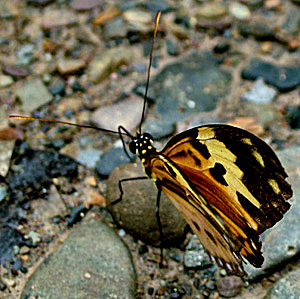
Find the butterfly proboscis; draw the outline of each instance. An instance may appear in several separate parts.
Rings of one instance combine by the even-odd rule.
[[[285,180],[287,176],[278,158],[272,149],[262,140],[248,131],[235,127],[223,124],[204,125],[187,130],[171,138],[162,151],[158,151],[153,145],[153,137],[148,133],[142,133],[142,126],[146,112],[151,63],[158,24],[161,12],[158,12],[155,19],[155,26],[149,62],[142,114],[137,133],[134,137],[127,129],[121,126],[115,131],[88,125],[81,125],[63,121],[13,115],[9,118],[16,119],[36,120],[94,129],[111,134],[118,134],[122,141],[125,153],[129,156],[124,137],[130,137],[129,149],[131,153],[138,155],[143,165],[147,176],[132,178],[124,178],[119,181],[120,197],[114,203],[120,202],[123,194],[122,183],[130,181],[151,178],[158,189],[156,211],[158,225],[162,241],[162,228],[159,216],[159,207],[161,192],[164,192],[174,205],[184,217],[203,245],[212,261],[225,269],[227,273],[237,275],[242,277],[246,276],[242,262],[246,260],[256,267],[261,267],[263,260],[259,236],[262,232],[271,227],[281,219],[290,206],[287,201],[292,195],[292,188]],[[161,258],[162,254],[163,242],[161,242]]]

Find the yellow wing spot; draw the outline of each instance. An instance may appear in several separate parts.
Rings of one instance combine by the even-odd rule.
[[[276,194],[280,194],[280,192],[281,192],[279,187],[277,183],[274,179],[268,179],[268,183],[269,183],[273,190]]]
[[[254,249],[257,250],[257,248],[254,242],[253,241],[252,239],[251,242],[251,243]]]
[[[205,140],[214,138],[215,137],[215,133],[213,129],[214,128],[205,127],[201,127],[203,128],[198,128],[198,135],[197,139],[201,140]]]
[[[258,208],[262,207],[261,206],[261,205],[239,178],[234,175],[236,174],[229,172],[227,172],[224,176],[225,180],[230,183],[229,187],[231,195],[234,196],[235,200],[238,202],[239,202],[237,196],[235,192],[237,191],[240,193],[249,200],[252,204]]]
[[[254,151],[253,149],[252,154],[255,158],[260,164],[262,167],[265,167],[264,161],[260,153],[258,153],[255,149]]]
[[[142,157],[141,162],[144,164],[146,160],[143,158]]]
[[[251,138],[242,138],[241,141],[242,142],[249,145],[252,145],[252,143],[250,139]]]
[[[139,147],[142,147],[142,143],[141,144],[140,142]]]
[[[146,150],[142,150],[142,154],[145,154],[147,151]]]
[[[148,142],[145,140],[142,142],[145,144]]]
[[[149,151],[151,148],[152,150],[152,146],[148,146]]]
[[[203,141],[199,141],[206,145],[212,157],[208,160],[221,163],[226,169],[226,173],[224,176],[225,180],[231,184],[226,188],[231,195],[240,206],[236,193],[238,191],[249,200],[252,204],[260,209],[261,205],[244,184],[241,180],[244,174],[242,170],[235,164],[237,156],[228,149],[224,143],[216,139],[210,139]],[[257,225],[250,216],[247,220],[250,225],[255,229]],[[210,132],[211,136],[215,132]]]
[[[216,156],[220,156],[224,159],[226,159],[230,161],[235,162],[237,157],[228,149],[224,143],[218,140],[214,139],[208,139],[210,140],[202,141],[202,143],[203,143],[207,146],[208,150],[213,157],[214,155],[214,160]]]

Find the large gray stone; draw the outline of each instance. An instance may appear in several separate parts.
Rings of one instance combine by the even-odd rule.
[[[194,53],[177,62],[168,65],[151,81],[149,91],[149,97],[156,102],[156,107],[158,114],[163,121],[174,123],[186,119],[195,113],[211,111],[215,109],[219,100],[228,94],[232,75],[228,72],[219,68],[216,58],[208,51],[198,53]],[[138,84],[134,90],[139,94],[144,96],[144,85]]]
[[[104,224],[95,220],[92,220],[87,223],[73,230],[65,241],[54,254],[49,256],[39,267],[30,278],[25,287],[22,293],[21,298],[93,298],[134,298],[136,276],[129,251],[124,244],[111,228]]]
[[[52,96],[42,81],[39,77],[35,77],[37,78],[32,78],[27,80],[23,82],[21,86],[18,87],[16,93],[17,97],[21,100],[22,104],[22,109],[26,112],[31,112],[50,101],[52,98]]]
[[[114,218],[123,228],[135,237],[149,244],[156,246],[160,245],[160,236],[155,211],[156,204],[157,190],[152,180],[147,179],[124,182],[122,185],[124,193],[122,201],[109,207]],[[160,205],[160,218],[162,226],[165,247],[180,243],[184,239],[187,225],[186,221],[183,218],[167,197],[162,193]],[[109,177],[107,185],[107,201],[110,203],[120,198],[120,193],[118,183],[119,179],[133,177],[140,177],[145,175],[141,163],[136,164],[123,164],[116,168]]]
[[[300,298],[300,283],[299,285],[300,277],[300,269],[297,269],[289,273],[284,276],[273,285],[268,292],[268,293],[265,298],[266,299],[295,299]]]

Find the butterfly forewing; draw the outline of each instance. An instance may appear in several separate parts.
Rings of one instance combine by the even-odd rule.
[[[293,195],[290,185],[284,180],[287,176],[277,157],[271,148],[264,142],[254,135],[246,131],[235,127],[224,125],[208,125],[188,130],[172,138],[161,152],[149,157],[145,164],[146,170],[150,176],[160,184],[162,190],[168,196],[190,225],[210,255],[229,273],[235,273],[241,276],[244,275],[241,260],[241,256],[245,257],[250,263],[257,267],[261,266],[263,262],[259,234],[279,221],[290,206],[286,201]]]

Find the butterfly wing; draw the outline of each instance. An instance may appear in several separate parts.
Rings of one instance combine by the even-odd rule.
[[[195,192],[188,179],[184,176],[176,165],[162,155],[158,155],[148,160],[145,164],[146,173],[156,182],[157,187],[163,191],[186,220],[197,235],[212,260],[227,271],[228,274],[234,274],[244,277],[246,274],[243,269],[241,256],[239,252],[242,245],[239,240],[233,241],[230,236],[229,231],[225,229],[223,220],[216,217],[216,214],[205,198]]]
[[[258,237],[263,231],[272,226],[281,219],[290,206],[286,200],[292,196],[291,186],[284,180],[287,176],[277,156],[267,144],[253,134],[238,128],[226,125],[211,125],[191,129],[173,137],[161,152],[164,156],[180,169],[181,173],[187,178],[198,196],[205,198],[218,219],[222,221],[230,239],[239,249],[239,253],[255,266],[260,267],[264,261],[261,252],[261,244]],[[179,211],[184,206],[188,206],[187,202],[183,200],[182,205],[178,207]]]

